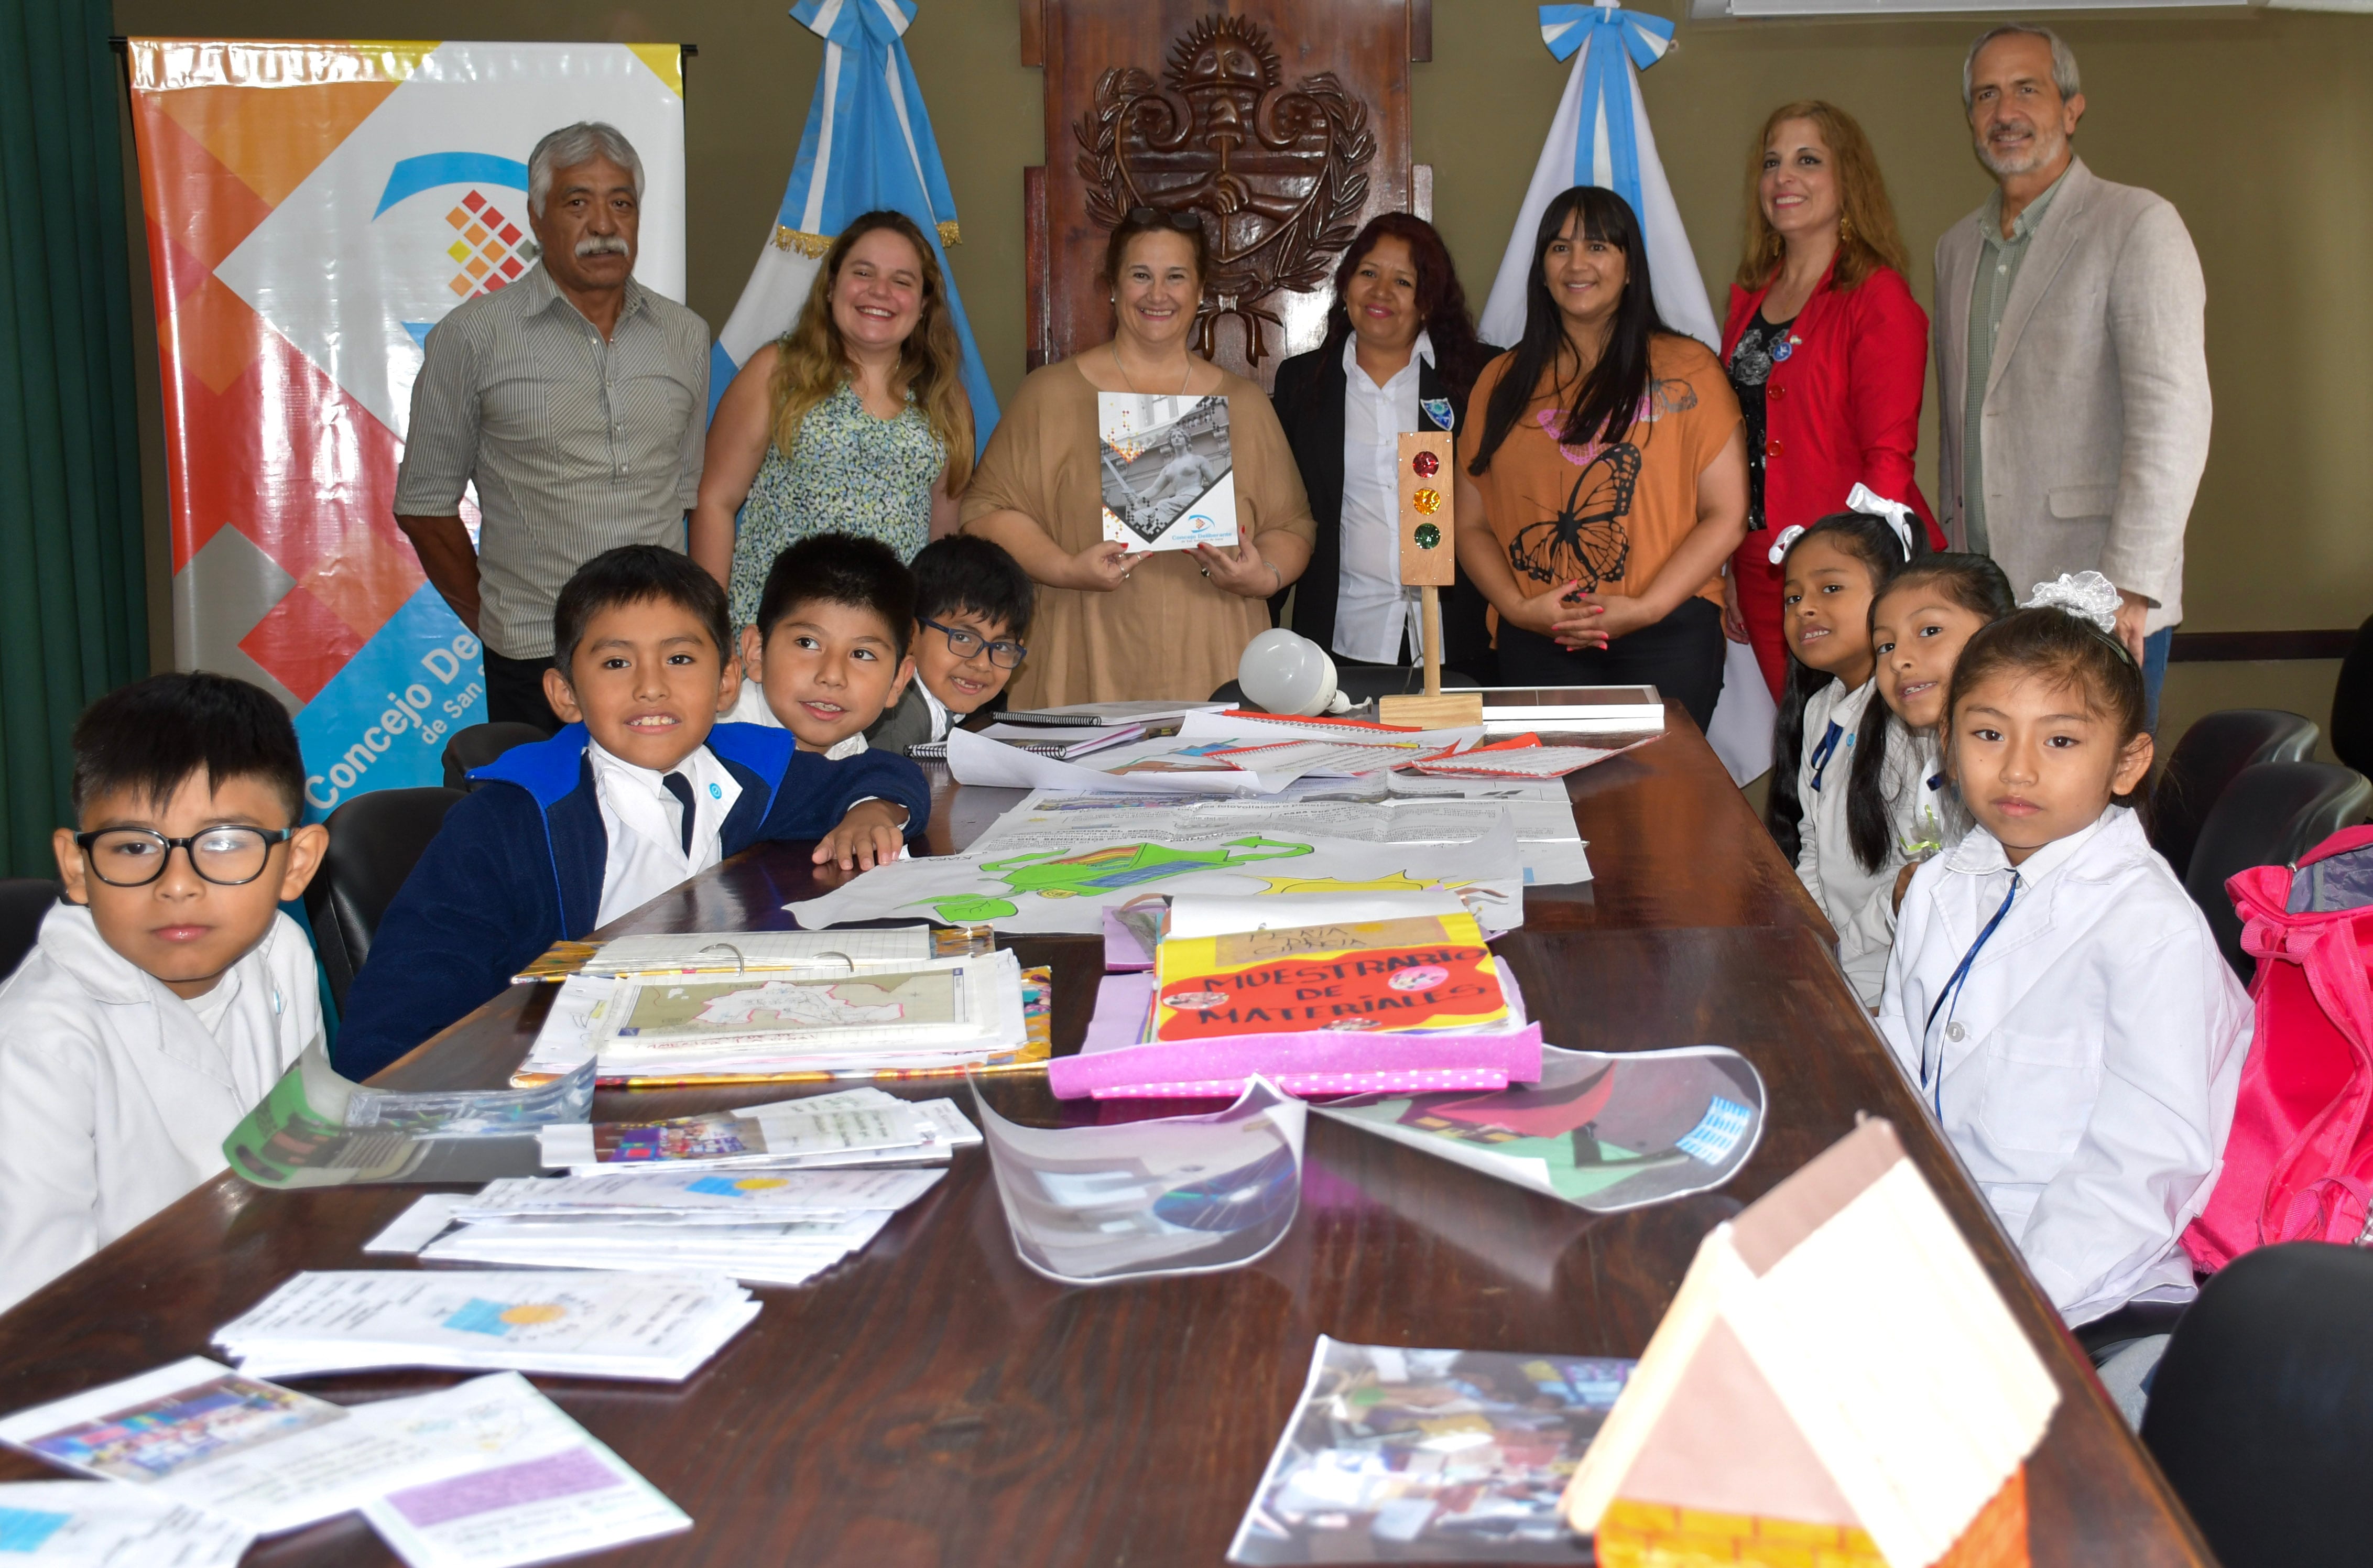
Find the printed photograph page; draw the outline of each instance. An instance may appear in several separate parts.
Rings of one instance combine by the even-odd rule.
[[[1356,1345],[1320,1336],[1304,1391],[1226,1555],[1232,1563],[1257,1565],[1362,1562],[1590,1564],[1591,1543],[1569,1528],[1557,1507],[1568,1478],[1615,1403],[1636,1363],[1626,1360]]]

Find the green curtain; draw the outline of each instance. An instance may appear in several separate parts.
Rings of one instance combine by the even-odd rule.
[[[115,63],[109,46],[110,9],[104,0],[6,0],[0,4],[0,874],[54,875],[50,835],[69,817],[70,730],[80,710],[96,696],[146,673],[148,666],[129,277]]]

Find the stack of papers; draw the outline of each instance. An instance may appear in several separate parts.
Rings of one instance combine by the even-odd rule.
[[[415,1252],[433,1260],[538,1267],[715,1271],[749,1283],[800,1285],[864,1246],[900,1211],[929,1191],[943,1174],[938,1169],[779,1170],[641,1170],[545,1180],[528,1178],[495,1182],[474,1197],[438,1194],[424,1198],[366,1250]]]
[[[287,1530],[357,1509],[413,1568],[511,1568],[684,1530],[690,1519],[515,1373],[486,1376],[436,1393],[345,1408],[193,1358],[0,1421],[0,1439],[61,1468],[110,1483],[53,1482],[0,1486],[0,1551],[85,1568],[231,1568],[254,1536]]]
[[[870,1087],[661,1121],[563,1125],[543,1129],[543,1162],[583,1176],[627,1169],[780,1170],[946,1164],[953,1147],[979,1141],[977,1131],[948,1099],[908,1102]]]
[[[728,1277],[711,1273],[498,1271],[310,1271],[298,1274],[251,1310],[217,1330],[214,1340],[253,1377],[290,1377],[391,1367],[438,1367],[473,1371],[508,1370],[609,1378],[681,1382],[755,1318],[761,1306]]]
[[[1005,711],[999,718],[1004,724],[1040,727],[1105,727],[1148,724],[1178,720],[1190,713],[1222,710],[1228,705],[1218,702],[1185,703],[1163,700],[1134,700],[1084,703],[1047,708]]]
[[[747,940],[798,934],[829,956],[798,965],[737,967],[577,974],[566,979],[514,1082],[544,1082],[592,1062],[601,1082],[612,1083],[707,1083],[964,1071],[1043,1060],[1050,1048],[1050,987],[1045,970],[1023,971],[1010,950],[948,958],[887,958],[871,938],[906,938],[906,931],[754,933]]]

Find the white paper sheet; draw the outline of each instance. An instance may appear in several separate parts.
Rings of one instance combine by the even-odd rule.
[[[693,1523],[686,1515],[515,1373],[478,1378],[438,1396],[437,1437],[447,1450],[469,1456],[467,1472],[393,1491],[363,1509],[366,1519],[411,1568],[517,1568],[683,1531]]]
[[[248,1313],[216,1332],[215,1340],[260,1375],[307,1376],[317,1372],[387,1366],[433,1366],[674,1380],[687,1376],[753,1318],[759,1308],[742,1289],[718,1275],[537,1272],[328,1271],[298,1273]]]
[[[1435,778],[1398,774],[1352,780],[1303,779],[1277,795],[1246,800],[1116,796],[1108,792],[1037,789],[966,847],[967,855],[1082,848],[1151,835],[1169,842],[1196,838],[1317,837],[1376,844],[1459,843],[1490,833],[1503,813],[1514,824],[1527,885],[1556,885],[1587,882],[1592,875],[1562,781]]]
[[[1522,924],[1523,866],[1514,828],[1502,817],[1490,833],[1468,843],[1380,846],[1311,837],[1269,837],[1257,833],[1183,841],[1150,833],[1073,849],[970,851],[964,855],[925,858],[879,868],[819,897],[786,907],[803,927],[815,929],[839,922],[929,915],[954,923],[986,922],[1006,931],[1099,931],[1103,908],[1150,895],[1187,893],[1268,894],[1319,892],[1462,890],[1486,929],[1497,932]]]
[[[88,1480],[0,1483],[0,1558],[32,1568],[234,1568],[253,1539],[251,1530],[184,1504],[152,1497],[133,1488]]]
[[[259,1535],[275,1534],[349,1511],[387,1487],[442,1472],[443,1457],[371,1405],[349,1410],[238,1373],[206,1358],[192,1357],[155,1371],[16,1414],[0,1422],[0,1438],[53,1464],[200,1509]]]

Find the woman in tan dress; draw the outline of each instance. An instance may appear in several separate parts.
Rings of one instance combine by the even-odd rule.
[[[1112,340],[1032,373],[1004,412],[962,504],[963,531],[991,539],[1013,555],[1042,590],[1011,701],[1017,708],[1132,699],[1201,700],[1233,677],[1244,645],[1271,624],[1266,601],[1302,574],[1316,531],[1296,467],[1268,399],[1257,385],[1198,357],[1187,348],[1208,263],[1200,225],[1138,207],[1113,232],[1103,277],[1112,287],[1116,328]],[[1097,392],[1226,395],[1240,544],[1135,554],[1104,539]]]

